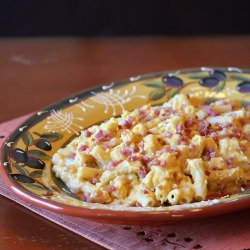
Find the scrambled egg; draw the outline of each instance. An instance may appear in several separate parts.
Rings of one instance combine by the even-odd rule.
[[[100,125],[95,125],[81,132],[80,136],[74,139],[64,148],[58,150],[53,157],[53,172],[69,187],[71,191],[82,195],[82,199],[88,202],[107,204],[118,204],[130,206],[155,207],[182,204],[205,200],[212,194],[225,194],[235,192],[250,183],[250,112],[246,109],[241,107],[237,101],[221,100],[208,105],[204,105],[204,100],[198,100],[180,93],[161,106],[146,105],[131,112],[126,111],[119,118],[111,118]]]

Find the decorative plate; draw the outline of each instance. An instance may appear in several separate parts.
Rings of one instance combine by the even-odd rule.
[[[53,175],[51,157],[59,148],[64,146],[74,137],[78,135],[80,130],[84,129],[94,124],[102,122],[112,116],[118,116],[123,110],[132,110],[147,103],[160,104],[166,101],[177,93],[181,92],[186,94],[191,92],[205,97],[207,104],[219,99],[228,98],[241,100],[242,106],[250,105],[250,70],[243,70],[235,67],[221,68],[213,68],[203,67],[198,69],[180,70],[173,72],[163,72],[133,77],[119,82],[101,86],[97,88],[80,93],[38,112],[25,122],[11,134],[2,147],[2,163],[1,172],[6,183],[18,196],[27,201],[47,209],[69,215],[110,223],[135,224],[144,224],[157,225],[175,222],[181,220],[207,216],[229,212],[250,206],[250,189],[233,195],[191,204],[157,208],[123,207],[89,203],[84,202],[73,193],[71,193],[63,183]]]

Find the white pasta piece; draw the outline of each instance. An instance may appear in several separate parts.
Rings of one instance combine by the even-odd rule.
[[[128,196],[130,189],[130,183],[129,179],[125,176],[117,176],[113,181],[113,185],[115,189],[112,193],[116,198],[120,199],[124,199]]]
[[[175,205],[179,204],[182,196],[181,194],[181,190],[179,189],[175,189],[171,190],[168,194],[167,199],[171,205]]]
[[[203,136],[198,135],[194,135],[191,141],[191,145],[193,145],[194,149],[191,153],[193,159],[194,158],[200,158],[206,144],[206,138]]]
[[[92,155],[95,159],[98,165],[102,165],[108,163],[110,160],[110,156],[108,152],[103,149],[100,145],[95,145],[97,146],[94,146],[90,153],[90,155]]]
[[[205,199],[207,195],[207,179],[204,168],[202,159],[188,159],[187,161],[189,170],[191,175],[194,182],[195,196],[195,200],[199,201]]]
[[[209,122],[209,123],[213,125],[218,124],[223,126],[224,125],[229,123],[233,123],[234,118],[232,116],[226,115],[223,115],[219,116],[212,116],[205,119]]]
[[[157,150],[161,147],[161,144],[160,144],[156,135],[148,134],[150,135],[148,135],[143,138],[144,144],[144,150],[150,154],[154,153]]]
[[[243,153],[240,147],[238,140],[235,138],[224,138],[219,141],[219,150],[222,156],[226,157],[224,158],[228,158],[230,157],[234,158],[237,162],[248,161],[248,160],[247,156]]]
[[[224,104],[222,105],[212,105],[211,108],[212,106],[212,111],[214,111],[219,114],[220,114],[232,111],[232,105],[230,104]]]
[[[172,188],[172,183],[171,179],[165,179],[167,180],[163,180],[160,184],[155,187],[155,193],[156,199],[160,201],[161,203],[162,204],[168,200],[168,195]]]
[[[85,166],[81,167],[79,167],[77,171],[77,178],[80,180],[91,180],[93,178],[97,178],[102,174],[102,170],[100,169],[87,167]]]
[[[208,170],[221,169],[225,169],[226,167],[226,165],[224,159],[221,157],[216,157],[212,158],[208,161],[206,163],[206,167]]]
[[[118,125],[118,121],[114,118],[113,117],[111,118],[106,122],[101,125],[100,128],[103,130],[111,131],[111,132],[116,130]]]
[[[186,95],[182,94],[177,94],[179,95],[176,95],[166,103],[162,106],[169,106],[173,108],[175,110],[183,110],[181,109],[185,106],[187,106],[191,104]]]
[[[189,106],[185,106],[184,109],[184,113],[188,115],[190,117],[194,117],[196,113],[195,107],[191,105],[187,105]]]
[[[234,192],[237,191],[238,187],[236,184],[239,183],[246,183],[246,181],[249,177],[249,174],[247,177],[246,175],[242,168],[238,167],[234,168],[214,171],[211,171],[210,175],[208,177],[208,182],[210,193],[217,192],[218,192],[218,189],[222,191],[230,192]]]
[[[147,129],[142,123],[138,123],[140,124],[135,125],[132,130],[133,133],[137,135],[143,136],[146,135]]]
[[[250,124],[245,124],[243,127],[243,132],[247,134],[250,134]]]
[[[137,202],[143,207],[153,207],[158,203],[155,197],[155,196],[154,192],[153,192],[149,190],[142,190],[141,193],[142,194],[138,196]]]
[[[236,119],[244,119],[246,116],[246,111],[243,109],[239,109],[241,110],[231,111],[233,112],[228,112],[227,115],[234,117]]]
[[[110,195],[108,191],[102,188],[101,189],[93,190],[95,191],[91,193],[90,198],[91,202],[100,203],[110,203],[112,201],[112,197]]]

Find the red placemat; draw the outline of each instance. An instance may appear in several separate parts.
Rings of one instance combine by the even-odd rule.
[[[49,211],[28,203],[18,198],[4,183],[0,175],[0,194],[22,205],[43,217],[60,225],[88,239],[109,249],[117,249],[121,250],[126,249],[160,249],[223,249],[242,250],[250,249],[250,209],[244,210],[238,212],[210,218],[206,218],[201,220],[183,222],[176,224],[158,227],[146,227],[119,225],[112,225],[93,222],[79,218],[63,215]],[[12,130],[25,120],[29,116],[25,116],[0,124],[0,145]]]

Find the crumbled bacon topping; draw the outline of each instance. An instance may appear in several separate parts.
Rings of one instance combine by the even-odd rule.
[[[79,147],[79,151],[82,152],[86,151],[89,147],[86,145],[82,145]]]
[[[68,156],[70,159],[74,159],[76,155],[74,152],[70,152],[68,155]]]
[[[84,136],[88,138],[89,137],[93,134],[88,130],[84,130],[83,133]]]
[[[214,149],[215,148],[209,147],[207,148],[203,151],[203,152],[202,156],[203,160],[207,161],[211,159],[212,158],[216,157],[216,153]]]
[[[107,133],[102,130],[99,130],[95,135],[96,142],[98,142],[98,143],[107,141],[111,139],[111,136],[107,134]]]

